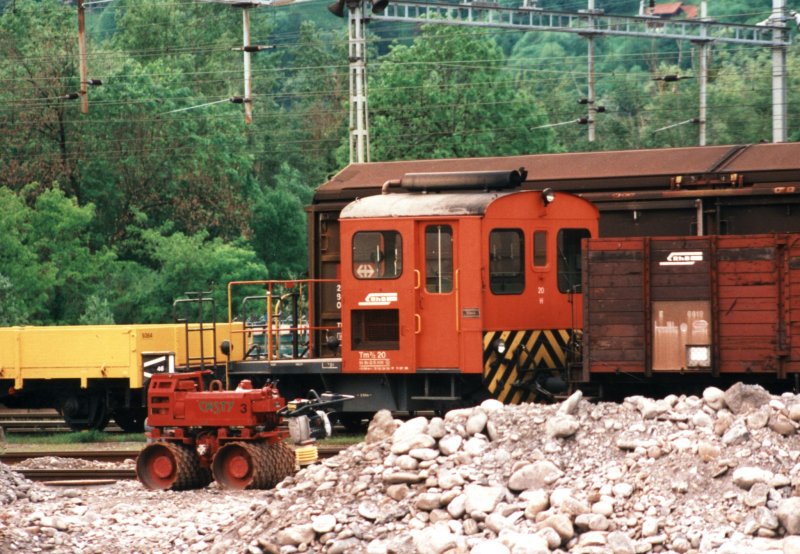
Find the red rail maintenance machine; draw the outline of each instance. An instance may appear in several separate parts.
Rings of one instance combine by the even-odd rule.
[[[263,388],[253,389],[249,381],[242,381],[235,391],[224,390],[221,381],[212,381],[206,386],[204,379],[211,371],[194,371],[189,372],[153,375],[148,392],[147,436],[150,443],[139,454],[136,465],[137,477],[147,488],[181,490],[204,487],[215,479],[223,489],[270,488],[295,471],[296,456],[294,450],[283,441],[290,435],[295,443],[303,443],[330,435],[331,427],[326,412],[319,408],[334,406],[352,397],[345,395],[318,395],[312,390],[307,399],[298,399],[287,403],[281,396],[275,383],[267,383]],[[280,426],[285,417],[289,421],[288,429]]]

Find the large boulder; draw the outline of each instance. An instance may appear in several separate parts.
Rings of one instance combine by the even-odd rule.
[[[379,411],[375,414],[370,422],[365,439],[365,443],[375,443],[391,437],[397,428],[397,424],[389,410],[384,409]]]
[[[542,460],[533,463],[524,465],[518,469],[510,476],[508,488],[513,491],[521,491],[533,489],[539,489],[552,484],[556,480],[564,473],[552,462]]]
[[[792,497],[782,501],[777,509],[776,514],[778,519],[788,535],[800,535],[800,497]]]
[[[750,385],[739,382],[733,385],[724,392],[724,400],[726,405],[731,412],[735,414],[740,414],[748,412],[769,404],[771,400],[771,394],[759,385]]]

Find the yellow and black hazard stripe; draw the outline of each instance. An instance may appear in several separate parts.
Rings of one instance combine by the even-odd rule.
[[[531,383],[538,370],[562,370],[566,368],[568,347],[573,331],[569,329],[546,330],[494,331],[483,332],[483,376],[484,384],[492,397],[506,403],[517,404],[534,400],[535,393]],[[495,351],[494,344],[497,339],[501,339],[506,345],[505,353],[501,355]]]

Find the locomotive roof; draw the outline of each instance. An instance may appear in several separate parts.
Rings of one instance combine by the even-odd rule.
[[[346,206],[340,214],[340,218],[365,218],[372,217],[379,218],[404,217],[481,215],[485,213],[486,209],[494,200],[511,193],[503,192],[497,192],[473,193],[433,193],[429,194],[407,193],[398,193],[384,194],[357,199]]]
[[[547,186],[557,190],[582,191],[600,191],[651,188],[669,188],[671,178],[680,175],[703,175],[725,173],[745,174],[747,183],[800,180],[800,143],[780,143],[774,144],[735,145],[640,150],[524,155],[519,156],[378,162],[359,164],[350,164],[317,189],[314,202],[345,201],[379,193],[381,187],[386,181],[399,179],[408,173],[502,170],[510,170],[523,167],[529,172],[523,185],[523,189],[541,189]]]

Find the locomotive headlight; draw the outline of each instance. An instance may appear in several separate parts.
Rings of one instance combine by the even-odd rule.
[[[553,202],[555,198],[555,192],[550,188],[545,188],[541,193],[544,205],[546,206]]]
[[[496,339],[493,343],[493,347],[496,353],[501,356],[505,354],[506,350],[506,346],[505,342],[501,339]]]
[[[687,368],[709,368],[711,365],[711,351],[710,346],[704,345],[705,346],[687,345],[686,352]]]

